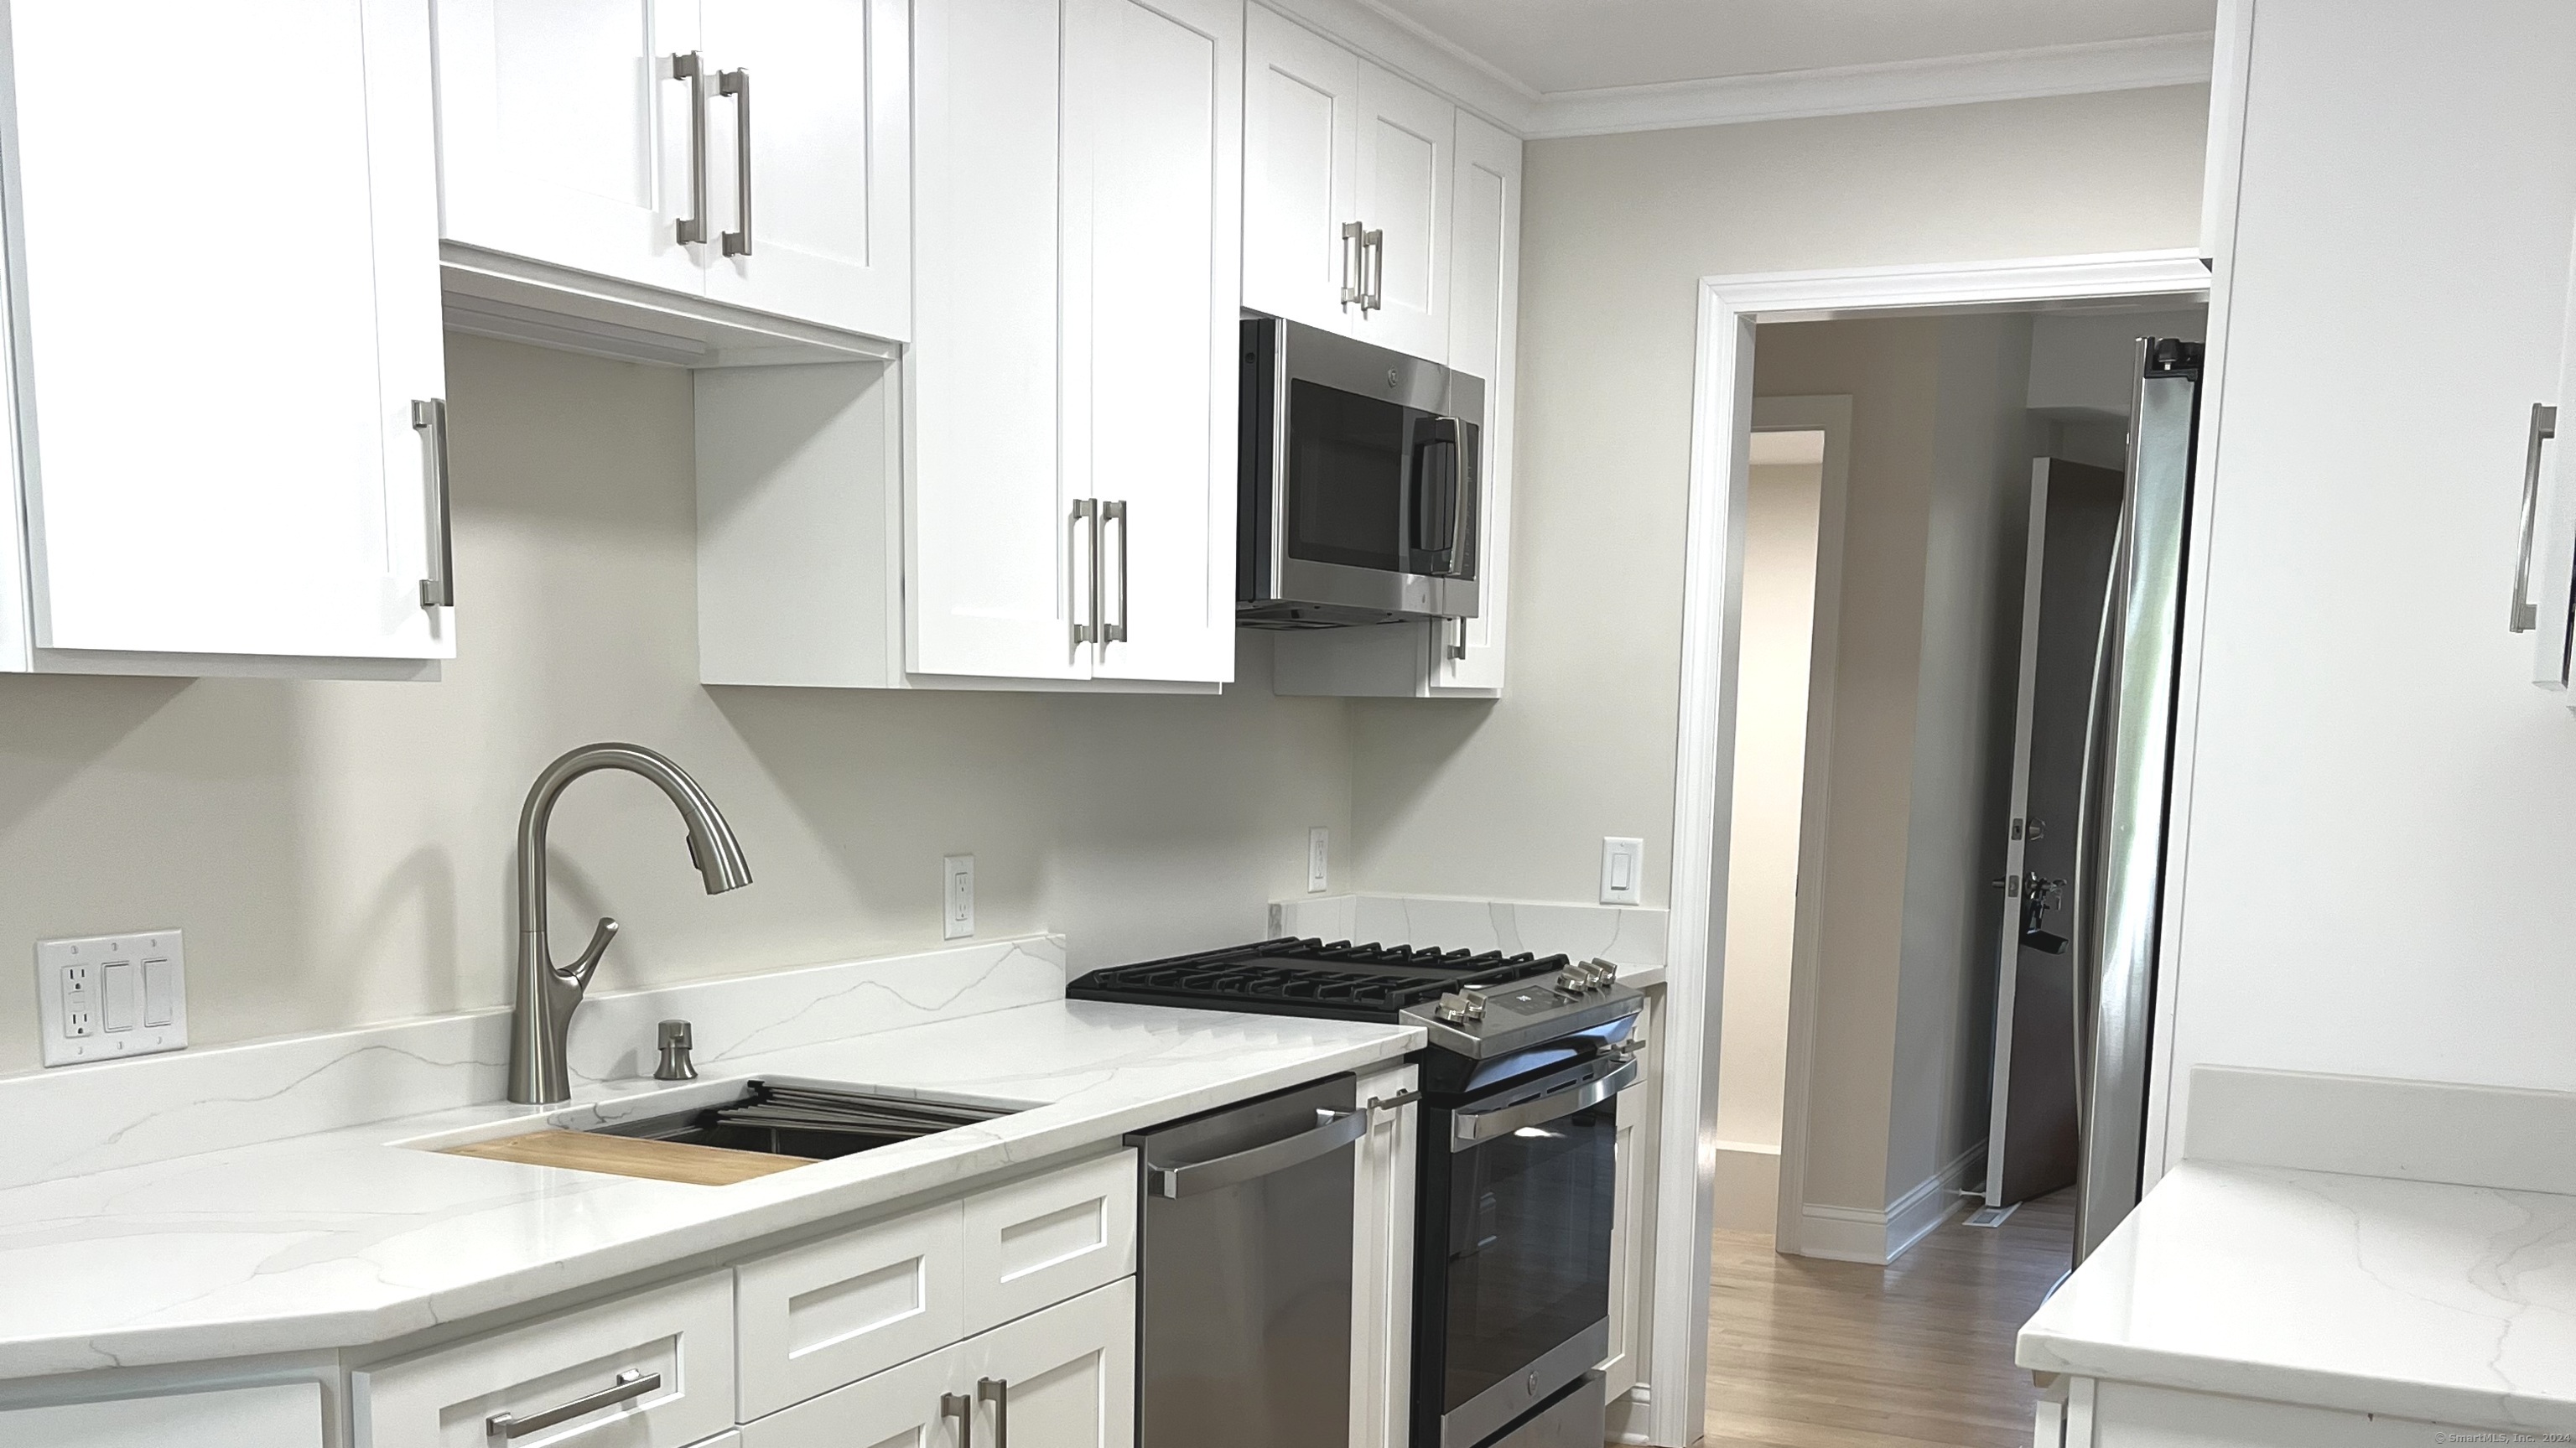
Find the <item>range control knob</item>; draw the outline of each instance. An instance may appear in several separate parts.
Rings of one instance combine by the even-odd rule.
[[[1440,1020],[1452,1024],[1469,1024],[1482,1021],[1484,1013],[1484,1001],[1481,994],[1470,992],[1452,992],[1441,997],[1435,1008],[1435,1014]]]

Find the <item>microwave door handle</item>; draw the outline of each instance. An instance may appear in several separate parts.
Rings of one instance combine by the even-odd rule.
[[[1464,428],[1456,419],[1443,419],[1443,425],[1451,455],[1450,479],[1452,489],[1450,559],[1450,572],[1455,574],[1464,555],[1469,509],[1468,505],[1474,486],[1471,481],[1477,463],[1463,436]]]
[[[1440,532],[1446,538],[1437,550],[1441,559],[1432,572],[1443,576],[1454,572],[1463,525],[1463,498],[1460,482],[1460,452],[1455,419],[1426,419],[1423,438],[1416,444],[1413,464],[1415,501],[1411,542],[1416,551],[1434,551],[1424,519],[1436,487],[1446,487],[1442,498],[1445,514]],[[1446,465],[1435,474],[1431,463],[1435,454],[1445,451]]]

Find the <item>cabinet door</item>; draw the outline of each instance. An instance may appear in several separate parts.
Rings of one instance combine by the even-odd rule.
[[[706,61],[721,79],[710,101],[710,247],[706,254],[706,292],[711,299],[804,321],[899,340],[909,336],[909,6],[906,0],[703,0]]]
[[[918,0],[915,16],[916,341],[902,364],[911,424],[906,501],[906,667],[920,674],[1061,679],[1088,677],[1092,650],[1075,643],[1073,626],[1088,623],[1090,529],[1073,525],[1069,496],[1059,489],[1057,300],[1060,58],[1058,0]]]
[[[22,443],[35,647],[156,653],[426,659],[454,653],[444,610],[424,608],[421,589],[436,529],[411,402],[442,391],[428,13],[398,0],[274,0],[254,6],[160,5],[149,12],[86,0],[18,0],[5,12],[14,69],[14,240],[23,254],[21,393],[31,404]],[[246,248],[292,261],[246,306]]]
[[[1015,1448],[1132,1448],[1135,1434],[1136,1346],[1137,1322],[1132,1278],[1122,1280],[988,1332],[959,1346],[961,1390],[977,1396],[976,1443],[1009,1443]]]
[[[1479,548],[1481,612],[1474,619],[1434,627],[1433,692],[1491,696],[1503,688],[1510,562],[1522,142],[1469,114],[1459,111],[1453,201],[1448,366],[1486,382],[1482,452],[1484,491]]]
[[[1093,664],[1093,677],[1221,683],[1232,678],[1239,274],[1241,234],[1240,87],[1244,7],[1229,0],[1068,0],[1063,210],[1064,488],[1074,496],[1101,499],[1111,514],[1102,531],[1104,641]]]
[[[2525,460],[2530,513],[2525,523],[2535,534],[2525,539],[2525,576],[2517,602],[2528,601],[2532,606],[2527,625],[2534,638],[2532,680],[2545,690],[2564,693],[2576,679],[2576,652],[2569,647],[2576,634],[2576,528],[2576,471],[2566,467],[2561,430],[2576,430],[2576,248],[2571,248],[2570,270],[2563,304],[2558,377],[2555,392],[2537,405],[2528,420]]]
[[[1245,84],[1245,238],[1241,306],[1257,311],[1346,332],[1357,328],[1357,313],[1344,296],[1355,284],[1356,250],[1343,238],[1344,225],[1359,220],[1358,148],[1362,62],[1351,53],[1259,5],[1247,6]]]
[[[699,0],[436,0],[438,126],[443,235],[450,241],[679,292],[700,293],[704,283],[699,253],[679,237],[679,224],[696,216],[690,161],[691,85],[674,75],[673,57],[701,51]]]
[[[184,1443],[190,1448],[323,1448],[322,1396],[318,1384],[303,1383],[0,1411],[0,1442],[37,1448],[159,1448]]]
[[[1371,64],[1362,69],[1357,176],[1359,220],[1379,236],[1367,265],[1371,304],[1357,334],[1374,344],[1433,361],[1445,360],[1448,345],[1449,239],[1457,110],[1450,102]]]
[[[1418,1104],[1371,1110],[1369,1134],[1359,1143],[1355,1159],[1355,1189],[1351,1448],[1403,1448],[1408,1441],[1408,1412],[1410,1401]],[[1357,1090],[1360,1103],[1390,1099],[1418,1086],[1418,1069],[1403,1066],[1361,1077]]]

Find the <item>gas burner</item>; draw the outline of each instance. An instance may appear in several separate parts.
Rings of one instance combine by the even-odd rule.
[[[1405,1010],[1430,1006],[1447,994],[1498,987],[1570,968],[1566,957],[1399,946],[1286,938],[1092,972],[1068,987],[1069,998],[1170,1005],[1260,1013],[1394,1022]]]

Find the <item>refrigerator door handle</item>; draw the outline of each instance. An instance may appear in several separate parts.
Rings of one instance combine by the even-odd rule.
[[[2078,1148],[2091,1131],[2096,1010],[2104,958],[2100,901],[2106,821],[2107,764],[2113,753],[2114,733],[2103,713],[2117,673],[2121,639],[2120,617],[2126,596],[2131,510],[2124,504],[2113,547],[2113,563],[2107,580],[2086,711],[2078,791],[2075,848],[2070,881],[2071,991]]]

